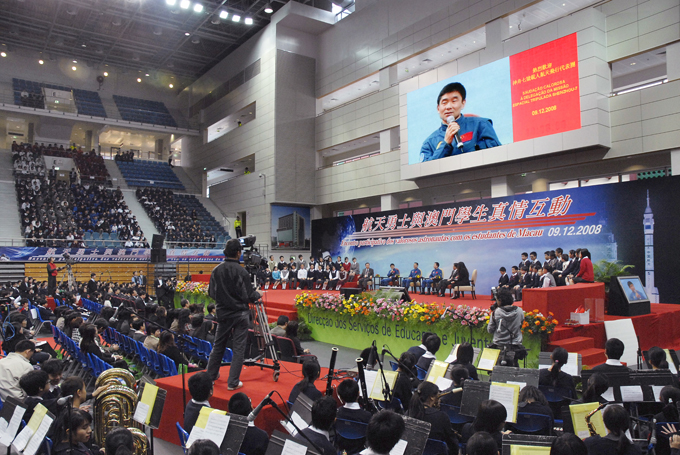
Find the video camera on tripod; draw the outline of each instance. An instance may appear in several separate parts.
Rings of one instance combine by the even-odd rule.
[[[252,235],[248,235],[248,236],[237,238],[242,247],[243,262],[247,271],[254,275],[261,266],[266,265],[266,261],[262,257],[258,250],[255,246],[256,236]]]

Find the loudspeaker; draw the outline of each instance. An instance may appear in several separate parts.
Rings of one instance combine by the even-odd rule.
[[[150,262],[153,263],[162,263],[167,262],[167,258],[166,251],[165,249],[152,249],[151,251],[151,255]]]
[[[361,294],[361,290],[358,288],[342,288],[341,287],[340,292],[343,297],[343,299],[349,299],[352,295]]]
[[[163,243],[165,239],[163,235],[155,234],[154,234],[152,238],[152,243],[151,247],[152,249],[157,250],[163,248]]]
[[[402,294],[397,299],[402,300],[406,302],[410,302],[411,300],[410,296],[409,296],[407,288],[395,286],[380,286],[379,290],[385,290],[393,292],[398,292]]]

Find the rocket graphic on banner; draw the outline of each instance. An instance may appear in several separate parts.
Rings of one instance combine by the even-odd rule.
[[[649,190],[647,190],[647,205],[644,214],[643,220],[645,244],[645,289],[651,303],[659,303],[659,293],[654,284],[654,220],[652,211],[650,205]]]

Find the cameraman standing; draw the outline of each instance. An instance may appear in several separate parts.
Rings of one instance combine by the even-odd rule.
[[[244,359],[250,316],[250,310],[249,303],[256,303],[263,293],[254,289],[251,282],[250,274],[239,264],[242,248],[238,239],[231,239],[226,244],[224,252],[226,260],[212,271],[209,287],[209,296],[215,300],[218,326],[216,332],[214,346],[209,358],[207,372],[214,381],[219,378],[219,370],[228,340],[233,336],[233,358],[231,364],[228,381],[228,390],[235,390],[242,387],[243,383],[239,379]]]
[[[493,348],[502,349],[501,362],[505,361],[504,365],[518,367],[518,361],[526,357],[526,349],[522,344],[523,339],[521,330],[524,319],[524,313],[522,309],[513,305],[513,296],[509,290],[503,288],[498,290],[496,298],[496,303],[491,307],[492,311],[491,317],[487,328],[488,332],[493,334]]]

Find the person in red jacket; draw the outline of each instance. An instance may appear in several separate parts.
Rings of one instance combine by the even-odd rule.
[[[588,249],[585,248],[580,250],[580,268],[578,274],[574,277],[573,275],[569,275],[569,283],[573,285],[573,284],[578,283],[594,283],[594,274],[593,265],[591,259],[591,255]]]

